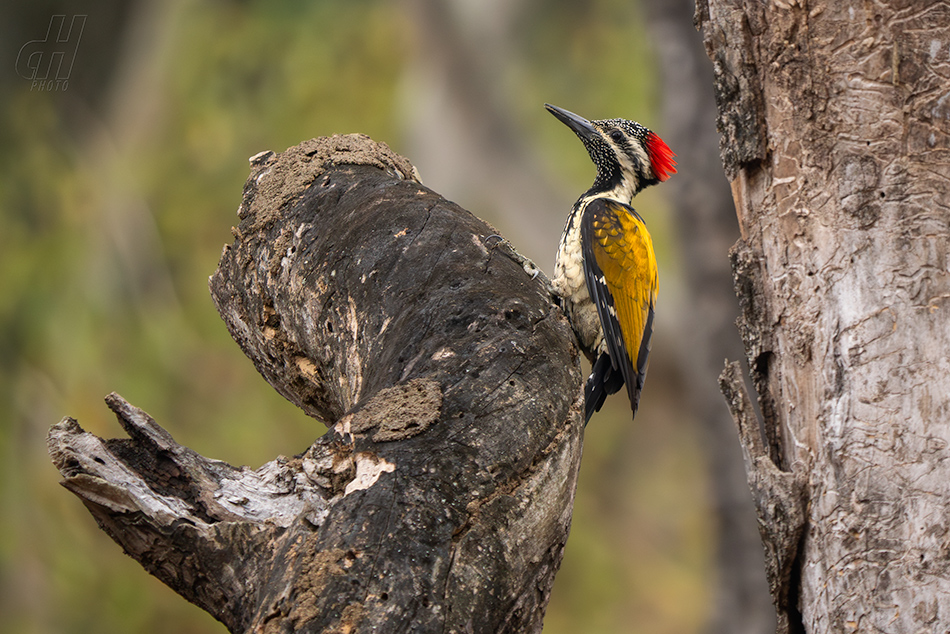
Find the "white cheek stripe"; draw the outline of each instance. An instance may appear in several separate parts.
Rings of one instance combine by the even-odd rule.
[[[615,156],[619,157],[621,168],[621,182],[610,191],[601,193],[594,196],[596,198],[607,198],[630,204],[639,184],[637,168],[636,164],[626,152],[620,149],[616,145],[608,136],[601,132],[602,137],[614,152]],[[646,169],[651,165],[647,153],[638,143],[634,143],[631,148],[637,156],[642,167]]]

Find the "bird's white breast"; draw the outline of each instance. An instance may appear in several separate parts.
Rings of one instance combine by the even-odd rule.
[[[559,245],[552,282],[554,289],[563,300],[564,310],[582,346],[588,354],[598,355],[606,349],[602,329],[597,311],[590,297],[585,278],[580,226],[581,222],[581,211],[577,210],[570,215]]]

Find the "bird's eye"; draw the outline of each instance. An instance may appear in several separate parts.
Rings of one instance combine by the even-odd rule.
[[[616,142],[620,142],[623,138],[623,133],[619,130],[613,130],[610,134],[611,139]]]

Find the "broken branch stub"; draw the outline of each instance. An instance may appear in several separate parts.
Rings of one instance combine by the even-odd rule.
[[[581,449],[581,375],[571,330],[533,270],[480,220],[421,185],[408,161],[362,135],[312,139],[281,154],[263,153],[254,158],[239,214],[241,221],[210,282],[213,299],[234,338],[272,386],[308,414],[333,426],[311,448],[291,459],[279,458],[253,472],[205,458],[178,444],[148,416],[113,394],[108,400],[131,438],[101,441],[68,418],[50,431],[50,452],[68,487],[82,499],[103,528],[150,572],[222,621],[233,632],[398,631],[409,623],[416,632],[538,632],[567,535]]]

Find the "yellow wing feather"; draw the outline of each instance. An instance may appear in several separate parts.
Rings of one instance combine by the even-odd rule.
[[[590,201],[585,208],[582,226],[584,265],[588,288],[597,310],[603,330],[606,347],[613,368],[620,371],[626,385],[632,408],[636,412],[646,371],[652,333],[653,313],[656,301],[658,284],[656,260],[651,238],[644,222],[632,208],[617,201],[602,198]]]
[[[655,305],[658,287],[656,258],[651,238],[643,220],[620,205],[609,201],[605,208],[609,213],[599,215],[593,219],[594,238],[593,253],[612,296],[626,351],[632,361],[638,360],[639,351],[649,312]]]

